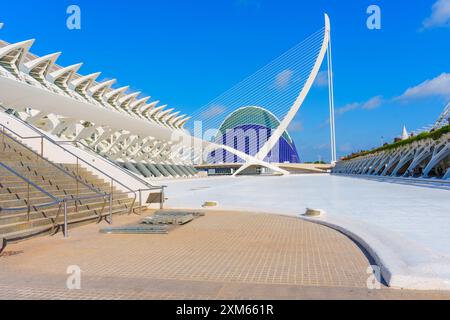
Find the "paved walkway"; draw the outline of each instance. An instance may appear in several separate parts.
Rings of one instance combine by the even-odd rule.
[[[292,217],[262,214],[230,212],[208,212],[206,216],[174,230],[167,235],[105,235],[98,232],[103,225],[89,225],[71,230],[69,239],[64,239],[60,236],[38,238],[16,244],[9,245],[0,259],[0,299],[261,299],[384,299],[388,298],[399,299],[411,298],[435,299],[439,298],[450,299],[450,293],[394,290],[383,287],[379,290],[367,290],[367,269],[371,263],[358,246],[341,233],[327,227]],[[66,289],[67,269],[71,265],[77,265],[82,269],[81,290],[70,290]],[[115,217],[115,225],[129,224],[138,220],[136,216]]]
[[[323,175],[295,175],[280,177],[259,176],[233,177],[219,177],[191,180],[180,180],[164,181],[169,187],[167,191],[168,205],[175,207],[199,208],[204,201],[218,201],[220,210],[231,210],[254,211],[298,216],[304,213],[307,207],[324,209],[327,213],[321,220],[342,227],[356,235],[368,244],[383,262],[385,274],[389,276],[390,285],[404,288],[437,289],[450,289],[450,191],[433,188],[367,180],[368,179]]]

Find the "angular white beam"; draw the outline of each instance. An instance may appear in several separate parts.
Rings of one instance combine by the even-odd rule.
[[[118,103],[121,108],[125,110],[127,110],[130,104],[134,99],[142,93],[140,92],[136,92],[124,96],[118,99]]]
[[[141,114],[144,118],[148,118],[149,114],[150,111],[155,108],[158,103],[161,101],[157,100],[145,106],[141,109]]]
[[[15,76],[18,77],[20,76],[20,65],[27,54],[30,48],[33,44],[35,40],[33,39],[28,40],[8,45],[0,49],[0,66],[5,68]]]
[[[187,122],[188,121],[192,118],[191,117],[187,117],[185,118],[180,121],[179,122],[177,125],[177,127],[181,129],[181,128],[185,127],[184,126]]]
[[[97,73],[93,73],[85,76],[83,76],[72,81],[70,84],[71,89],[84,96],[87,95],[87,91],[88,89],[99,75],[102,73],[98,72]]]
[[[165,117],[164,121],[167,125],[171,126],[171,121],[180,114],[180,111],[178,111],[173,113],[172,113],[166,116],[166,119]]]
[[[137,113],[138,113],[138,109],[146,103],[151,97],[149,96],[134,101],[130,104],[130,108],[132,112]]]
[[[50,82],[55,84],[59,86],[60,84],[65,85],[65,87],[68,87],[69,82],[73,76],[80,68],[83,64],[84,63],[79,63],[63,68],[62,68],[53,72],[48,75],[48,79]]]
[[[26,63],[21,65],[24,72],[28,73],[31,76],[36,79],[41,81],[45,81],[50,69],[55,62],[61,54],[61,51],[56,53],[50,54],[42,57],[31,60]]]
[[[114,105],[117,101],[121,95],[129,89],[129,86],[125,86],[117,89],[115,89],[105,94],[105,97],[108,103],[109,103],[112,105]]]
[[[158,122],[164,123],[163,122],[164,117],[174,110],[174,108],[170,108],[172,109],[168,109],[161,112],[157,115],[157,118]]]
[[[148,113],[148,117],[152,119],[152,120],[156,122],[156,118],[159,112],[160,113],[165,107],[166,109],[167,105],[164,105],[157,107],[152,110]]]
[[[103,96],[106,92],[116,81],[116,79],[112,79],[112,80],[105,81],[98,84],[94,86],[91,86],[88,90],[88,94],[94,98],[100,100],[101,100]]]
[[[180,116],[179,116],[171,121],[171,123],[172,127],[176,127],[179,121],[180,121],[186,117],[188,116],[186,115],[182,115]]]

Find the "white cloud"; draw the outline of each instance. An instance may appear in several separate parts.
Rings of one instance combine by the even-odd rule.
[[[386,100],[381,95],[375,96],[364,102],[355,102],[347,104],[342,107],[335,110],[335,115],[341,115],[354,110],[372,110],[380,106],[385,102],[390,103],[397,101],[406,101],[433,96],[442,97],[445,99],[450,99],[450,73],[442,73],[442,74],[432,79],[426,80],[416,86],[408,88],[402,95]],[[329,118],[319,126],[323,127],[329,124]]]
[[[383,97],[379,95],[380,96],[375,96],[364,102],[356,102],[347,104],[342,107],[335,110],[336,115],[341,115],[350,111],[358,109],[371,110],[376,108],[380,106],[383,102]]]
[[[362,104],[361,108],[367,110],[371,110],[376,108],[380,106],[383,102],[383,98],[380,94],[379,96],[376,96],[370,99],[364,103]]]
[[[435,96],[439,96],[443,97],[447,99],[450,98],[450,73],[442,73],[442,74],[432,79],[427,80],[423,82],[416,86],[408,88],[402,95],[393,100],[409,100],[426,97]]]
[[[347,112],[357,109],[361,107],[361,103],[353,102],[355,103],[351,103],[344,105],[345,106],[339,108],[335,110],[335,112],[337,115],[341,115]]]
[[[317,87],[324,87],[328,85],[328,72],[326,71],[322,71],[320,72],[319,72],[316,78],[314,85]]]
[[[283,89],[287,87],[288,86],[293,74],[293,71],[288,69],[282,71],[276,76],[275,83],[276,88],[281,89]]]
[[[292,121],[289,126],[288,128],[288,132],[292,133],[293,132],[300,132],[304,130],[302,123],[299,121]]]
[[[437,0],[432,7],[432,11],[431,16],[424,20],[423,24],[423,28],[428,29],[426,28],[439,27],[450,27],[450,0]]]
[[[214,117],[223,114],[225,111],[226,113],[226,107],[219,105],[213,105],[201,113],[200,117],[203,119],[206,119]]]

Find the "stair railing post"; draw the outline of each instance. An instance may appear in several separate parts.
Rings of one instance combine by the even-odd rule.
[[[31,209],[30,202],[30,184],[31,183],[27,182],[27,220],[30,221],[30,213]]]
[[[41,157],[44,157],[44,138],[45,137],[41,136]]]
[[[6,150],[5,137],[5,126],[2,125],[2,138],[3,150]]]
[[[137,190],[139,191],[139,211],[141,214],[142,210],[142,191],[141,189]]]
[[[164,203],[165,199],[164,190],[165,187],[163,186],[161,189],[161,198],[160,205],[160,209],[163,209],[164,207]]]
[[[110,190],[111,198],[113,198],[113,193],[114,189],[113,191],[114,185],[113,184],[114,182],[112,178],[111,179],[110,186]]]
[[[64,238],[68,238],[68,225],[67,208],[67,201],[65,198],[63,202],[64,210]]]
[[[112,197],[112,193],[110,193],[109,196],[109,216],[110,222],[112,225],[112,202],[113,198]]]
[[[79,159],[77,156],[76,161],[76,196],[78,199],[79,195],[79,168],[78,170],[79,163]],[[75,209],[77,213],[78,211],[78,200],[76,200],[75,203]]]

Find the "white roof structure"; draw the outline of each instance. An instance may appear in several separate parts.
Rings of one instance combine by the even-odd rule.
[[[56,53],[51,54],[29,61],[24,64],[22,64],[24,71],[37,80],[41,81],[45,81],[49,72],[49,71],[55,62],[61,54],[61,51]]]
[[[72,89],[84,97],[86,97],[88,88],[93,84],[95,80],[102,73],[98,72],[97,73],[93,73],[76,79],[71,82],[70,85]]]
[[[442,112],[439,116],[433,127],[433,129],[438,129],[442,127],[450,124],[450,102],[448,102],[446,106],[444,108]]]
[[[191,117],[187,116],[189,117],[186,117],[181,120],[177,123],[174,125],[179,128],[185,127],[184,126],[187,122],[187,121],[191,119]]]
[[[129,94],[122,97],[118,99],[118,103],[122,109],[127,110],[132,101],[136,99],[141,93],[142,92],[135,92],[130,94]]]
[[[191,150],[194,145],[200,148],[218,149],[227,147],[191,136],[186,131],[180,130],[190,118],[189,116],[177,117],[179,113],[172,108],[166,109],[167,105],[158,106],[159,100],[146,104],[150,97],[140,97],[141,92],[128,92],[129,86],[118,88],[112,88],[115,80],[96,82],[101,73],[97,72],[86,75],[77,74],[82,63],[64,67],[54,64],[61,53],[56,53],[38,57],[28,52],[35,40],[29,40],[12,44],[0,41],[0,101],[7,107],[16,111],[24,121],[28,121],[41,129],[49,130],[52,134],[63,135],[68,139],[83,137],[84,141],[99,150],[103,150],[102,154],[108,153],[114,159],[136,155],[136,159],[146,159],[152,163],[159,161],[171,163],[187,161],[179,156],[183,148]],[[230,147],[230,152],[253,163],[264,165],[277,172],[278,168]],[[148,141],[153,141],[153,152],[149,149]],[[176,145],[175,151],[171,151],[171,145]],[[179,131],[180,135],[173,135],[174,131]],[[135,161],[134,157],[124,161]]]
[[[149,114],[150,111],[156,107],[160,101],[158,100],[159,101],[155,101],[149,104],[148,104],[142,108],[141,114],[144,118],[148,118]]]
[[[113,104],[117,103],[117,101],[121,95],[129,89],[129,86],[125,86],[117,89],[115,89],[105,94],[105,97],[108,103]]]
[[[171,120],[175,119],[174,118],[180,114],[180,112],[178,111],[173,113],[172,113],[167,116],[164,120],[164,122],[168,124],[170,127],[171,125]]]
[[[105,81],[94,86],[91,86],[88,91],[91,96],[97,99],[101,99],[109,88],[116,82],[116,79],[112,79],[112,80]]]
[[[0,65],[9,71],[15,76],[20,78],[20,66],[25,56],[27,55],[30,48],[35,40],[31,39],[32,40],[27,40],[19,43],[11,44],[0,49]]]
[[[162,121],[166,115],[167,115],[175,109],[172,108],[170,109],[168,109],[161,112],[157,115],[157,119],[159,122],[163,122]]]
[[[183,114],[183,115],[177,117],[173,119],[172,120],[170,123],[170,124],[172,127],[176,127],[176,126],[178,123],[179,122],[184,118],[188,116],[186,115]]]
[[[71,79],[81,67],[83,65],[82,63],[78,63],[64,68],[59,69],[53,72],[48,75],[48,78],[51,83],[59,84],[64,83],[68,87],[68,83]]]
[[[153,119],[154,121],[158,118],[156,118],[158,113],[162,111],[163,109],[167,107],[167,105],[164,105],[157,107],[151,110],[148,114],[149,118]]]
[[[134,101],[130,104],[130,109],[135,113],[137,113],[139,108],[143,106],[151,97],[149,96],[147,97],[143,97],[145,98],[138,99]]]

